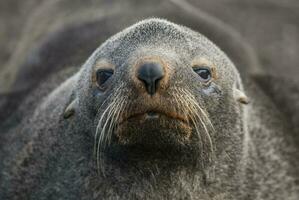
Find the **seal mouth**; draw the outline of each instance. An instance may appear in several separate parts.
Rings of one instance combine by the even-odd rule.
[[[119,125],[121,125],[126,122],[133,120],[138,120],[141,122],[143,122],[147,120],[158,120],[163,117],[166,118],[179,121],[187,125],[189,125],[189,121],[187,117],[183,116],[183,115],[176,112],[174,112],[168,111],[170,112],[160,110],[156,110],[152,109],[154,110],[149,110],[141,112],[131,113],[123,117],[118,124]]]
[[[151,108],[139,110],[129,110],[132,112],[125,113],[120,119],[116,126],[115,135],[119,144],[126,145],[141,145],[144,147],[154,148],[157,149],[164,148],[167,146],[177,146],[180,144],[186,144],[190,141],[192,134],[192,124],[189,123],[188,116],[185,116],[184,113],[180,113],[173,109],[168,109],[160,108],[155,107],[155,109]]]
[[[150,111],[151,112],[147,112],[146,115],[146,119],[155,119],[159,118],[159,113],[154,112]]]

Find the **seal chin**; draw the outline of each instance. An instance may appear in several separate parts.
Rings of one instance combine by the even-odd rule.
[[[188,122],[188,119],[182,115],[178,113],[159,110],[150,110],[142,112],[131,113],[121,120],[117,127],[116,134],[118,139],[118,143],[124,145],[142,145],[146,147],[154,147],[160,149],[166,146],[176,146],[189,143],[191,139],[192,128]]]
[[[170,167],[186,165],[191,166],[197,166],[200,153],[199,151],[198,144],[193,133],[194,128],[189,124],[187,119],[182,115],[178,113],[167,111],[164,109],[149,109],[142,112],[132,112],[128,114],[120,120],[113,133],[112,142],[108,148],[103,150],[106,159],[111,163],[133,164],[135,166],[136,163],[143,163],[154,162],[157,164],[164,164]]]

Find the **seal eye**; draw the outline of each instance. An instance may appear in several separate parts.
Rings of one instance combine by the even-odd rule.
[[[98,86],[101,87],[113,74],[113,70],[111,69],[100,69],[98,70],[97,70],[96,74],[96,78]]]
[[[212,77],[211,72],[208,68],[204,67],[195,67],[194,70],[199,76],[202,81],[207,82],[210,80],[211,80]]]

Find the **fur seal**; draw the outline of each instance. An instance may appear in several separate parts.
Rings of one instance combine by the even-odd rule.
[[[188,28],[160,19],[149,19],[140,22],[115,35],[102,44],[88,59],[78,72],[45,97],[23,123],[12,131],[24,140],[11,140],[19,145],[5,145],[2,150],[8,153],[2,164],[4,168],[1,174],[1,197],[15,199],[117,199],[278,199],[282,198],[297,199],[298,193],[296,161],[292,162],[297,150],[291,139],[283,135],[288,129],[282,126],[271,127],[272,122],[276,124],[280,121],[279,116],[265,95],[253,84],[246,86],[251,102],[248,106],[249,98],[245,94],[240,76],[236,68],[224,52],[204,36]]]
[[[0,107],[0,122],[7,118],[31,91],[53,73],[55,73],[62,68],[73,66],[79,67],[94,50],[109,37],[136,22],[146,18],[154,16],[167,19],[176,23],[184,25],[198,31],[207,36],[211,40],[217,43],[235,63],[239,63],[238,68],[241,76],[260,69],[256,59],[254,56],[254,52],[238,32],[214,17],[201,10],[196,9],[182,1],[171,0],[144,2],[137,4],[134,0],[124,1],[113,1],[113,3],[105,1],[90,1],[84,4],[80,1],[66,0],[61,0],[41,3],[35,11],[30,17],[24,31],[12,56],[6,64],[1,67],[0,72],[0,101],[5,102]],[[67,16],[62,18],[57,16]]]

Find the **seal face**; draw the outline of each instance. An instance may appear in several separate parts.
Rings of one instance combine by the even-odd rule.
[[[101,152],[108,151],[114,148],[132,152],[143,156],[147,159],[146,152],[150,152],[151,157],[157,153],[162,156],[164,160],[171,155],[171,159],[185,157],[190,154],[204,165],[208,165],[214,156],[218,138],[225,139],[225,135],[217,134],[223,132],[219,129],[230,129],[231,134],[237,130],[242,120],[239,113],[241,109],[237,101],[245,103],[246,97],[243,92],[238,73],[231,62],[220,49],[203,36],[184,27],[179,26],[164,20],[156,19],[151,19],[137,23],[112,37],[99,47],[87,61],[82,68],[77,86],[77,92],[73,101],[77,102],[78,106],[69,106],[66,111],[77,109],[80,116],[84,116],[89,123],[88,127],[92,127],[90,131],[95,137],[95,150],[100,158]],[[223,118],[230,115],[231,122],[219,120],[219,112]]]
[[[160,19],[149,19],[132,26],[114,36],[97,49],[79,71],[44,98],[39,99],[56,86],[73,72],[56,72],[53,81],[45,81],[45,85],[29,97],[35,100],[21,106],[28,111],[21,124],[6,133],[1,148],[0,199],[75,199],[79,197],[85,199],[283,199],[287,198],[296,199],[298,192],[297,182],[298,171],[296,163],[298,150],[285,133],[289,133],[275,107],[257,87],[247,82],[248,92],[254,99],[246,113],[242,104],[248,103],[248,99],[242,90],[242,85],[237,70],[223,52],[202,35],[184,27]],[[97,173],[92,152],[93,145],[97,158],[97,164],[102,173]],[[238,57],[248,51],[238,51],[241,46],[233,44]],[[246,60],[237,63],[245,68],[253,64]],[[71,31],[57,34],[67,44],[65,40]],[[39,63],[51,65],[46,56]],[[80,30],[91,29],[89,25],[75,28]],[[201,33],[200,26],[207,28],[201,20],[197,29]],[[62,55],[53,57],[60,64]],[[84,40],[85,46],[97,43]],[[214,34],[222,35],[216,26]],[[67,55],[76,56],[71,50]],[[119,20],[119,16],[112,19]],[[207,19],[204,14],[203,20]]]

